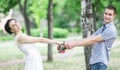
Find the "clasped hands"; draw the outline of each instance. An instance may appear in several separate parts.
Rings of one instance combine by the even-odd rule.
[[[67,50],[65,43],[65,41],[63,41],[63,43],[59,45],[58,45],[57,49],[59,53],[65,53],[66,48]]]
[[[68,49],[72,49],[74,47],[73,44],[75,42],[66,42],[64,41],[58,45],[57,49],[59,53],[65,53],[65,50]]]

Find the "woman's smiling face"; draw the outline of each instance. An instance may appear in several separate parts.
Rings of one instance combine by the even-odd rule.
[[[21,30],[21,26],[16,20],[12,20],[9,22],[9,26],[12,32],[14,33]]]

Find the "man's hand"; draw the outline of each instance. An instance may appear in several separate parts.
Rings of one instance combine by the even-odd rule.
[[[70,42],[66,42],[65,45],[65,46],[67,49],[71,49],[75,47],[75,42],[74,41],[72,42],[68,41]]]

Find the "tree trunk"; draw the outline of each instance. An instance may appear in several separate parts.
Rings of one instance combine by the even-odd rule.
[[[24,14],[24,19],[25,23],[26,31],[28,35],[31,35],[30,28],[30,21],[27,15],[28,14]]]
[[[48,16],[47,14],[48,20],[48,38],[51,39],[53,38],[53,0],[49,0],[48,11]],[[52,45],[50,44],[48,44],[48,61],[53,61],[53,56],[52,49]]]
[[[82,6],[81,10],[82,8],[81,13],[81,17],[82,15],[81,21],[83,28],[83,38],[89,37],[94,31],[94,27],[95,29],[94,24],[93,19],[94,21],[93,16],[93,12],[92,7],[91,0],[81,0],[81,8]],[[91,51],[92,47],[91,46],[87,46],[84,48],[85,60],[86,66],[86,70],[90,70],[89,59],[90,61]]]
[[[30,21],[27,14],[26,9],[27,4],[27,0],[24,0],[24,5],[22,5],[20,0],[17,0],[18,6],[19,4],[20,11],[23,16],[25,23],[26,31],[28,35],[31,35],[30,28]]]

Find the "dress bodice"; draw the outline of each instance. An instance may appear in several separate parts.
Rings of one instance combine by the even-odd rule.
[[[39,53],[37,49],[35,43],[29,43],[19,44],[18,41],[17,41],[20,35],[17,35],[15,38],[16,43],[18,47],[25,55],[29,55],[36,54],[38,53],[39,55]]]
[[[25,55],[25,70],[43,70],[43,68],[42,59],[40,54],[36,47],[35,43],[26,43],[22,44],[18,43],[18,38],[21,37],[19,36],[24,34],[20,34],[16,36],[15,39],[16,43],[18,47]]]

